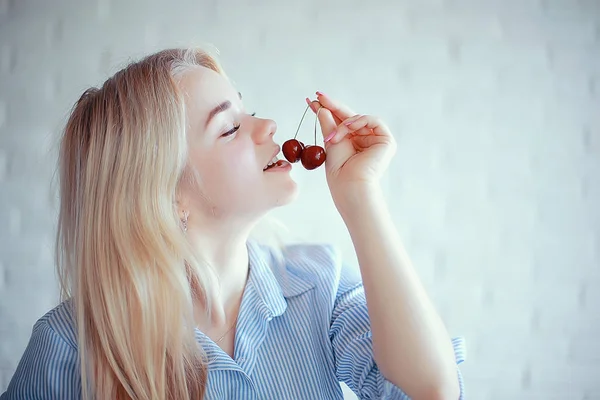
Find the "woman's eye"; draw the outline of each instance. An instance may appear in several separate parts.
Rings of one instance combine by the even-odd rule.
[[[234,125],[234,127],[220,136],[225,137],[232,135],[233,134],[240,129],[240,124],[236,125]],[[256,116],[256,112],[252,112],[254,113],[250,114],[252,117]]]
[[[222,137],[226,137],[231,135],[235,133],[239,129],[241,125],[239,124],[237,125],[235,125],[232,129],[221,135]]]

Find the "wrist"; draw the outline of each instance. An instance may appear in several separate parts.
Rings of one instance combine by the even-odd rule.
[[[371,209],[377,209],[381,210],[385,203],[383,191],[379,184],[359,184],[341,188],[332,192],[333,201],[341,215],[343,219],[350,218],[359,214],[363,214]]]

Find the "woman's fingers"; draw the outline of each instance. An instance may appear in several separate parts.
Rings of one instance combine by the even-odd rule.
[[[317,101],[312,101],[308,98],[306,98],[306,103],[310,106],[311,110],[317,114],[323,137],[328,136],[330,132],[335,130],[337,125],[341,122],[334,117],[330,110],[324,107]]]
[[[325,107],[331,111],[333,115],[341,121],[345,120],[350,117],[351,117],[357,114],[347,106],[336,100],[318,91],[317,92],[317,101]]]
[[[338,143],[346,134],[351,133],[355,135],[369,135],[374,133],[377,135],[386,135],[391,136],[388,129],[382,121],[375,117],[366,115],[357,115],[347,106],[336,100],[322,93],[317,91],[317,100],[312,101],[308,98],[305,99],[312,111],[317,114],[325,142]],[[376,128],[377,132],[373,132]]]
[[[369,115],[356,115],[346,119],[333,131],[325,138],[325,142],[338,143],[345,136],[350,133],[363,136],[368,135],[384,136],[394,139],[389,129],[379,118]]]

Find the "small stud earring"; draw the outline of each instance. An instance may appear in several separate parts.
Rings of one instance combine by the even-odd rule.
[[[185,232],[186,232],[188,228],[188,219],[189,213],[188,211],[184,211],[184,217],[181,221],[184,233]]]

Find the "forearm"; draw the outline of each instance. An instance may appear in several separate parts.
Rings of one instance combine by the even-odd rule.
[[[459,398],[459,390],[454,353],[450,338],[440,318],[428,297],[403,247],[398,233],[393,223],[383,196],[379,188],[372,188],[367,192],[352,195],[354,205],[346,201],[343,207],[338,207],[351,236],[359,263],[365,291],[373,338],[374,358],[385,378],[400,387],[413,399]]]

